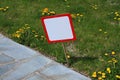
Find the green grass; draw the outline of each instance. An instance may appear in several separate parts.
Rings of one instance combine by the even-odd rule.
[[[69,58],[70,63],[70,67],[79,72],[91,77],[91,76],[94,71],[98,71],[101,70],[105,71],[106,66],[108,67],[108,63],[106,63],[109,58],[108,56],[107,59],[104,55],[105,53],[109,53],[109,54],[113,51],[115,51],[118,59],[119,61],[120,55],[120,41],[119,43],[120,37],[120,20],[117,19],[120,18],[120,1],[120,0],[68,0],[67,1],[61,0],[28,0],[9,0],[0,1],[0,8],[4,8],[7,6],[9,7],[6,11],[0,10],[0,32],[19,43],[28,46],[37,50],[57,61],[61,63],[65,64],[66,62],[63,49],[61,43],[48,44],[41,24],[40,17],[42,16],[42,12],[44,8],[48,8],[50,10],[48,11],[53,11],[57,14],[70,13],[77,17],[72,19],[74,20],[73,21],[76,35],[77,35],[77,40],[72,43],[73,42],[65,43],[64,43],[68,52],[67,54],[71,56],[70,60]],[[19,29],[23,29],[25,32],[21,32],[21,37],[17,38],[12,35],[17,31],[19,31]],[[118,75],[120,75],[120,68],[118,67],[113,69],[114,71],[118,71]],[[27,26],[24,25],[27,24],[31,28],[25,30],[23,28]],[[111,74],[114,78],[110,80],[118,80],[115,78],[115,74]],[[82,17],[80,16],[76,16],[78,13],[83,15]],[[111,78],[110,75],[108,79],[106,76],[106,80],[108,80]],[[71,52],[71,48],[72,49],[70,45],[74,48]],[[115,13],[116,11],[118,15],[119,14],[117,17]],[[117,67],[120,62],[118,62]],[[34,36],[36,35],[37,37]]]

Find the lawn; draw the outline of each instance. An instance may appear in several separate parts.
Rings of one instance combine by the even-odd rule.
[[[0,33],[1,33],[7,36],[15,41],[19,43],[30,47],[41,52],[41,53],[62,64],[66,65],[66,61],[63,48],[61,43],[56,43],[48,44],[46,39],[42,25],[40,19],[43,16],[49,16],[59,14],[70,13],[71,15],[74,26],[75,31],[77,38],[77,40],[68,42],[64,42],[65,48],[67,51],[67,57],[70,63],[69,67],[85,75],[90,77],[94,80],[119,80],[120,78],[120,41],[119,43],[120,37],[120,0],[48,0],[3,0],[5,1],[0,0]]]

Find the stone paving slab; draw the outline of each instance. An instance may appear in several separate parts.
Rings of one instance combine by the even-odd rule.
[[[91,79],[72,70],[52,60],[44,56],[40,53],[29,48],[19,44],[15,42],[8,38],[7,38],[0,34],[0,80],[91,80]]]
[[[11,40],[2,36],[3,35],[0,35],[1,39],[0,37],[0,52],[5,54],[6,55],[7,55],[14,58],[14,59],[18,60],[30,57],[37,54],[36,53],[36,52],[24,46],[14,42]]]
[[[14,59],[10,57],[3,54],[0,54],[0,63],[2,64],[10,62],[14,60]]]
[[[31,77],[26,80],[45,80],[47,79],[40,77],[42,76],[36,75],[35,75]]]
[[[8,64],[0,66],[0,76],[13,68],[15,65],[14,63],[10,63],[12,64]]]

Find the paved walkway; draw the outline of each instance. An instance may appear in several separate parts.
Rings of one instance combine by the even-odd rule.
[[[91,80],[91,79],[80,74],[68,68],[67,68],[60,64],[44,56],[40,53],[33,50],[29,48],[19,44],[7,38],[0,34],[0,80]]]

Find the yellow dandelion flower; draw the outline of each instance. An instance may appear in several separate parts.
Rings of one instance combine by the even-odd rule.
[[[109,67],[105,70],[109,73],[111,73],[111,69]]]
[[[80,22],[80,19],[77,21]]]
[[[104,32],[104,34],[107,34],[107,32]]]
[[[8,10],[4,8],[3,11],[4,11]]]
[[[112,61],[113,60],[109,60],[108,63],[111,63]]]
[[[117,60],[114,58],[112,58],[112,61]]]
[[[103,72],[102,75],[103,76],[107,75]]]
[[[21,33],[19,32],[24,33],[24,30],[23,29],[19,29],[18,32]]]
[[[93,9],[97,10],[99,8],[96,7]]]
[[[20,38],[21,34],[13,34],[14,37],[19,38]]]
[[[44,36],[41,36],[41,38],[44,38]]]
[[[50,15],[49,11],[47,14]]]
[[[68,60],[70,57],[70,55],[67,55]]]
[[[21,32],[20,31],[16,31],[17,34]]]
[[[97,6],[96,3],[94,6],[98,7]]]
[[[42,15],[45,15],[44,11],[43,13],[42,11]]]
[[[116,75],[116,78],[119,79],[120,79],[120,75]]]
[[[43,11],[45,13],[47,13],[49,9],[48,8],[44,8]]]
[[[115,63],[119,62],[114,58],[112,58],[112,61]]]
[[[112,62],[116,63],[119,61],[115,60]]]
[[[102,74],[102,72],[100,71],[98,71],[98,74]]]
[[[116,14],[118,14],[118,12],[113,13]]]
[[[116,18],[118,17],[114,17],[114,20],[118,19]]]
[[[6,10],[7,9],[10,7],[6,6]]]
[[[115,55],[115,52],[113,50],[111,54],[114,55]]]
[[[108,53],[103,54],[106,56],[108,56]]]
[[[97,73],[95,72],[93,72],[92,77],[95,78],[97,77]]]
[[[116,14],[116,16],[119,16],[119,14]]]
[[[99,31],[102,31],[102,29],[99,29]]]
[[[81,14],[78,13],[75,15],[79,16]]]
[[[98,77],[98,80],[102,80],[102,77]]]
[[[29,26],[29,24],[25,24],[25,26]]]
[[[106,78],[106,76],[104,75],[102,75],[102,78]]]
[[[26,29],[30,29],[29,25],[27,28],[26,26]]]
[[[55,15],[56,14],[55,11],[50,11],[50,15],[51,14]]]
[[[75,18],[77,17],[73,14],[71,14],[72,19],[73,18]]]
[[[38,37],[37,33],[34,37],[38,38],[36,37]]]
[[[80,17],[83,17],[83,14],[80,14]]]
[[[0,8],[0,11],[4,9],[5,8]]]
[[[120,21],[120,18],[118,18],[118,21]]]

